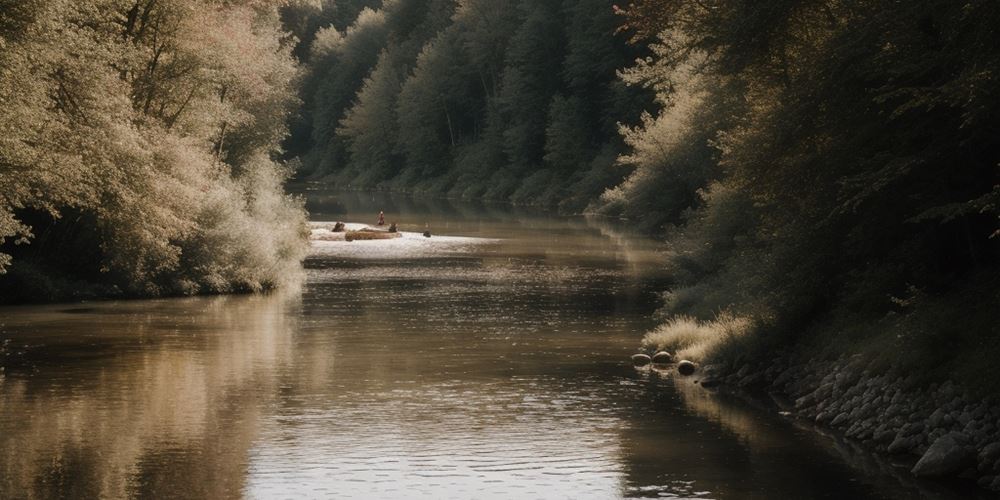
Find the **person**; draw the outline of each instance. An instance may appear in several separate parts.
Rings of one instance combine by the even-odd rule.
[[[385,224],[384,217],[384,212],[382,211],[380,211],[378,218],[377,224],[378,226],[382,226]]]

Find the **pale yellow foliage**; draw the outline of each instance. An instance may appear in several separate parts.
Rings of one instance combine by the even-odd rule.
[[[751,322],[748,318],[738,317],[724,313],[719,315],[712,321],[701,322],[688,316],[675,316],[643,337],[643,345],[674,353],[680,359],[686,359],[694,361],[703,361],[718,347],[723,343],[746,334],[750,330]]]

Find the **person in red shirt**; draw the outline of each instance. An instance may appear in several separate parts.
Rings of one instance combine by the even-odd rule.
[[[379,226],[381,226],[385,224],[384,219],[384,212],[382,211],[380,211],[377,224]]]

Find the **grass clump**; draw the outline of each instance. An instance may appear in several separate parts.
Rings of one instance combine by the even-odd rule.
[[[643,346],[674,352],[677,358],[703,362],[724,345],[742,337],[750,331],[752,323],[748,318],[740,317],[727,313],[721,313],[712,321],[700,321],[692,317],[683,315],[672,317],[663,324],[644,336]]]

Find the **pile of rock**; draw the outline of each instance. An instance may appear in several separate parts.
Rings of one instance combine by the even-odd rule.
[[[631,356],[631,360],[634,366],[643,367],[651,364],[661,368],[674,364],[675,356],[665,351],[658,351],[651,355],[640,353]],[[684,376],[689,376],[694,374],[698,367],[692,362],[688,360],[679,360],[676,364],[676,369],[678,373]]]
[[[976,399],[951,381],[922,388],[912,375],[907,378],[878,375],[868,370],[860,357],[848,357],[836,361],[802,360],[783,355],[769,360],[766,365],[748,363],[710,366],[703,370],[712,373],[701,382],[711,379],[737,387],[763,389],[785,396],[793,402],[792,414],[841,431],[845,437],[864,443],[868,448],[892,454],[920,457],[910,472],[921,477],[962,477],[977,480],[981,486],[1000,491],[1000,404],[991,400]]]

